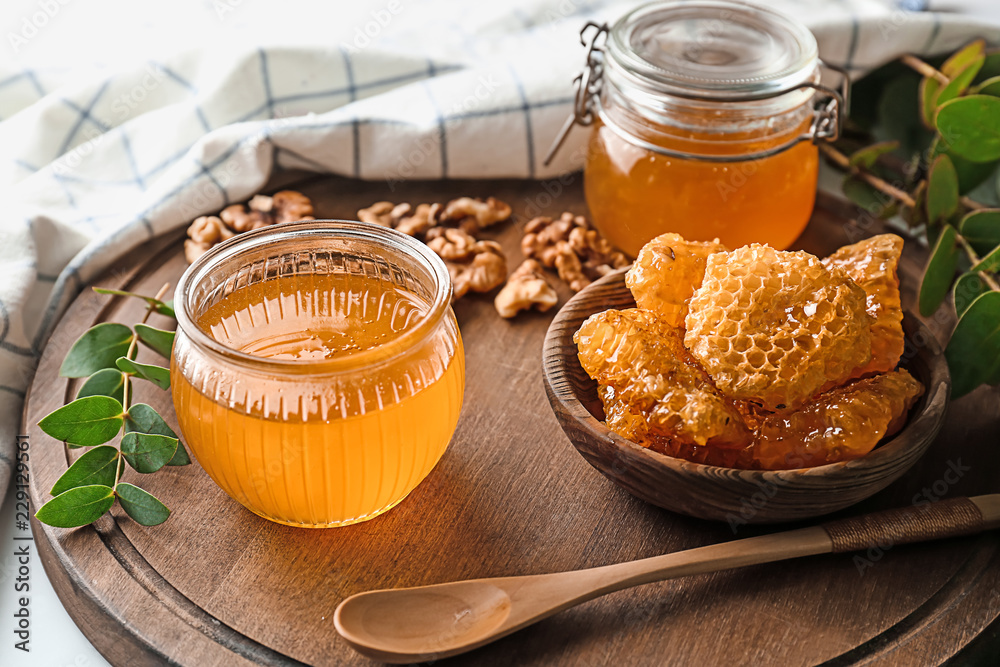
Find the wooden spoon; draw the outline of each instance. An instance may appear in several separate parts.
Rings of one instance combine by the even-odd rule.
[[[435,660],[475,649],[567,608],[617,590],[656,581],[824,553],[836,553],[972,534],[1000,527],[1000,493],[885,511],[802,529],[722,543],[640,560],[583,570],[546,574],[470,580],[412,588],[370,591],[346,598],[336,609],[334,620],[338,632],[360,653],[384,662],[401,663]]]

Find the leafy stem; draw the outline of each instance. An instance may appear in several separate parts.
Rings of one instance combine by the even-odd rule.
[[[920,282],[917,301],[920,315],[930,318],[951,296],[956,323],[944,350],[952,377],[952,397],[960,397],[983,384],[1000,385],[1000,50],[987,50],[984,40],[975,40],[934,65],[910,54],[873,72],[854,84],[855,98],[866,102],[856,105],[840,148],[820,144],[823,155],[844,172],[843,193],[869,213],[882,219],[898,215],[916,234],[925,234],[931,250]]]
[[[122,389],[124,414],[127,419],[133,396],[130,389],[133,373],[122,371],[123,384]],[[139,339],[138,333],[133,332],[125,358],[130,359],[134,358]],[[120,455],[115,468],[115,477],[112,489],[117,492],[124,464]],[[149,302],[140,324],[145,324],[156,309],[155,302]],[[169,288],[169,283],[165,283],[154,297],[154,301],[160,301]]]
[[[117,501],[128,515],[139,524],[150,526],[163,523],[171,512],[162,502],[141,488],[122,479],[127,464],[140,474],[154,473],[165,466],[183,466],[191,462],[183,445],[168,424],[150,405],[135,402],[136,393],[133,381],[138,378],[167,390],[170,384],[169,368],[136,361],[139,342],[161,356],[170,358],[175,333],[146,324],[153,312],[174,318],[172,304],[161,300],[170,285],[164,285],[154,297],[116,290],[94,288],[96,292],[146,301],[143,319],[133,327],[113,322],[103,322],[86,331],[72,346],[60,369],[60,375],[71,378],[86,378],[75,400],[44,417],[39,423],[41,430],[72,448],[83,447],[92,448],[74,461],[51,489],[53,498],[39,509],[35,516],[42,522],[57,527],[77,527],[91,523],[108,511]],[[119,446],[106,444],[121,435]]]
[[[915,200],[906,192],[896,187],[862,167],[851,163],[850,158],[838,150],[831,144],[821,143],[817,146],[832,162],[852,175],[860,178],[879,191],[909,207],[917,206]]]

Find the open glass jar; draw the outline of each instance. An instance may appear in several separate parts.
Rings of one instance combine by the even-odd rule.
[[[305,527],[340,526],[372,518],[397,504],[425,478],[445,451],[458,419],[464,388],[464,355],[459,330],[450,306],[451,281],[445,264],[423,244],[394,230],[357,222],[313,221],[277,225],[241,235],[212,249],[189,267],[178,284],[175,301],[178,325],[171,366],[173,400],[183,435],[201,466],[222,489],[253,512],[276,522]]]
[[[585,194],[594,223],[611,242],[634,257],[645,242],[663,232],[676,232],[694,241],[719,238],[732,248],[755,241],[787,248],[805,227],[814,205],[818,166],[817,141],[836,138],[846,102],[846,75],[840,92],[820,84],[820,63],[815,39],[808,29],[781,14],[759,6],[726,1],[689,2],[657,2],[642,6],[623,17],[612,26],[588,24],[580,35],[588,48],[587,67],[579,77],[573,123],[593,126],[585,166]]]

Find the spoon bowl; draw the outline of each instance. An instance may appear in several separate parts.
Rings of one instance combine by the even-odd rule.
[[[511,599],[507,592],[497,586],[497,581],[480,579],[456,582],[437,586],[374,591],[358,594],[347,599],[337,608],[334,619],[337,630],[358,652],[386,662],[403,662],[432,660],[469,650],[490,640],[510,617]]]

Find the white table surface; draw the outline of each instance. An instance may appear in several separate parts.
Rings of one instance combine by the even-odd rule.
[[[98,64],[109,66],[127,60],[143,60],[211,41],[246,40],[269,43],[292,40],[302,43],[322,43],[366,16],[365,9],[352,3],[321,0],[285,0],[279,5],[258,0],[211,0],[150,3],[120,2],[120,11],[103,14],[99,32],[76,30],[77,20],[88,11],[84,0],[51,0],[60,4],[60,11],[45,28],[15,55],[5,36],[18,29],[24,18],[38,11],[38,0],[3,0],[0,16],[0,59],[12,59],[25,66],[70,68]],[[51,586],[38,559],[33,542],[15,541],[13,537],[27,534],[15,528],[13,487],[0,508],[0,666],[99,667],[108,665],[67,614]],[[31,652],[26,654],[14,648],[14,614],[20,594],[14,591],[19,568],[13,552],[21,544],[31,544],[30,583]],[[929,3],[932,9],[971,13],[1000,23],[1000,3],[995,0],[937,0]],[[310,21],[274,22],[276,9],[286,15],[311,16]],[[223,2],[233,10],[219,10]]]

